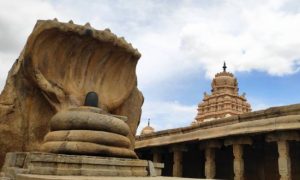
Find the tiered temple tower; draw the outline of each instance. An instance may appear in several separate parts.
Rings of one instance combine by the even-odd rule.
[[[203,100],[198,106],[198,113],[195,119],[197,123],[198,122],[208,121],[220,118],[227,117],[234,115],[242,114],[251,111],[251,107],[249,103],[247,103],[247,99],[245,97],[245,93],[239,96],[238,89],[238,84],[237,80],[232,73],[226,71],[226,63],[224,62],[223,68],[223,72],[217,73],[214,78],[211,85],[212,87],[211,93],[210,95],[205,92]]]
[[[148,119],[148,125],[142,129],[141,134],[142,135],[150,134],[154,132],[155,132],[154,128],[150,126],[150,119]]]

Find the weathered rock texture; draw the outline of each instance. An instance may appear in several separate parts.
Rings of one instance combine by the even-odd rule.
[[[85,96],[89,91],[95,91],[99,96],[99,106],[109,113],[128,117],[128,124],[130,128],[130,139],[134,142],[134,137],[141,113],[141,107],[143,103],[143,97],[141,93],[137,88],[136,66],[141,54],[123,39],[125,38],[119,38],[108,30],[100,31],[93,29],[88,23],[84,26],[75,25],[71,20],[69,23],[61,23],[56,20],[38,21],[29,37],[25,46],[20,56],[15,63],[9,73],[5,87],[0,96],[0,165],[1,167],[6,152],[11,151],[29,151],[38,150],[42,142],[45,135],[49,130],[49,120],[55,113],[73,107],[77,107],[83,104]]]
[[[127,137],[130,132],[129,126],[121,119],[108,114],[102,114],[100,108],[83,106],[74,110],[75,109],[60,111],[50,119],[50,131],[44,138],[45,143],[42,146],[41,150],[47,152],[59,154],[86,155],[98,155],[108,157],[138,158],[132,149],[130,149],[131,145],[129,138]],[[98,108],[99,112],[91,112],[97,110]]]
[[[165,164],[159,163],[153,163],[150,161],[144,160],[132,159],[109,157],[80,156],[79,156],[43,153],[31,152],[15,152],[13,153],[7,153],[5,163],[2,170],[3,179],[20,180],[20,175],[28,175],[29,180],[31,175],[49,175],[60,176],[56,179],[65,179],[72,175],[74,180],[83,179],[89,180],[98,177],[101,179],[108,176],[131,177],[138,176],[142,177],[149,176],[160,176],[163,168]]]

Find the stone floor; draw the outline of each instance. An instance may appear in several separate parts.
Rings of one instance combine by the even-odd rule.
[[[193,180],[190,178],[186,178],[168,177],[100,177],[82,176],[57,176],[39,175],[35,175],[19,174],[16,180],[161,180],[159,179],[166,180]],[[200,180],[199,178],[198,180]]]

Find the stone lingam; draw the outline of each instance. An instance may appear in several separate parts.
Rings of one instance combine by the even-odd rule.
[[[141,55],[135,48],[122,37],[118,37],[108,29],[102,30],[95,30],[88,22],[83,26],[74,24],[72,20],[65,23],[55,20],[39,20],[36,24],[26,43],[25,47],[9,72],[4,89],[0,95],[0,166],[3,170],[0,174],[0,179],[10,179],[14,180],[35,179],[30,175],[53,176],[70,176],[149,176],[160,175],[163,164],[138,159],[134,151],[134,145],[136,130],[140,120],[142,106],[144,99],[142,94],[137,87],[136,66]]]
[[[71,108],[65,111],[62,111],[53,116],[50,122],[50,127],[51,131],[44,138],[45,143],[42,146],[42,151],[53,153],[83,155],[97,155],[113,157],[137,158],[137,157],[134,151],[130,149],[131,145],[129,138],[127,137],[130,131],[129,126],[123,121],[127,118],[122,119],[109,114],[98,107],[98,95],[94,92],[89,92],[86,97],[84,106],[82,106],[75,108]]]

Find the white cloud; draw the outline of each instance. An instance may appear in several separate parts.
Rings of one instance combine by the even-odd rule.
[[[26,39],[29,35],[38,19],[52,19],[58,15],[49,2],[45,1],[33,0],[24,1],[12,0],[8,1],[2,0],[0,2],[0,59],[0,92],[4,86],[7,75],[9,70],[12,66],[15,61],[18,57],[24,45],[25,45]]]
[[[300,10],[298,1],[294,0],[286,1],[273,0],[265,1],[252,0],[242,1],[178,1],[105,1],[52,1],[34,0],[22,1],[12,0],[8,1],[0,0],[0,89],[2,89],[8,71],[20,52],[37,19],[52,19],[56,17],[61,21],[67,21],[73,19],[76,24],[84,24],[89,21],[96,29],[103,29],[108,27],[119,36],[123,36],[143,53],[137,69],[140,89],[149,91],[155,88],[160,88],[171,79],[186,76],[200,69],[205,71],[206,77],[210,78],[219,71],[223,61],[226,60],[230,72],[258,70],[267,72],[271,75],[281,76],[295,73],[299,71],[300,60],[300,40],[297,35],[300,30]],[[157,126],[157,129],[176,127],[189,124],[195,116],[196,106],[187,106],[177,102],[163,101],[160,93],[154,97],[150,97],[145,94],[146,100],[143,110],[143,123],[147,117],[151,117],[153,126]],[[258,101],[256,105],[252,103],[254,107],[262,107]]]
[[[300,29],[300,10],[294,8],[295,1],[225,1],[219,2],[176,1],[172,3],[165,1],[158,3],[154,1],[136,1],[132,2],[122,1],[103,1],[99,2],[91,1],[84,2],[78,1],[48,1],[30,0],[25,2],[13,1],[1,1],[0,24],[2,30],[0,36],[0,50],[2,55],[10,51],[11,58],[0,56],[1,61],[13,61],[18,55],[36,20],[57,17],[64,21],[72,19],[81,24],[90,21],[95,28],[102,28],[109,27],[119,35],[124,36],[135,46],[139,48],[143,55],[138,67],[140,85],[148,87],[173,77],[178,74],[194,71],[199,68],[203,69],[210,78],[220,69],[220,65],[225,59],[231,71],[249,71],[254,70],[265,71],[272,75],[283,75],[295,73],[299,70],[300,57],[299,53],[300,41],[297,37]],[[1,69],[8,69],[7,66]]]
[[[204,70],[208,78],[212,78],[215,73],[219,71],[222,63],[226,59],[230,72],[255,70],[264,71],[272,75],[281,76],[298,72],[300,55],[299,50],[300,40],[296,38],[300,29],[300,10],[292,9],[294,1],[248,1],[214,1],[208,2],[188,1],[176,1],[172,3],[165,1],[158,3],[154,1],[138,1],[132,2],[118,1],[114,3],[107,1],[102,1],[103,3],[93,3],[88,15],[82,10],[86,5],[76,4],[63,13],[68,17],[73,17],[82,21],[82,17],[87,16],[86,21],[90,18],[95,27],[100,28],[109,27],[119,35],[124,36],[143,54],[137,70],[139,79],[139,85],[143,88],[147,88],[163,82],[179,74],[183,75],[200,69]],[[59,7],[66,7],[65,3]],[[64,9],[58,8],[60,12]]]
[[[281,76],[294,73],[299,70],[300,49],[300,39],[297,37],[300,30],[300,14],[290,13],[281,10],[281,7],[285,4],[284,1],[256,1],[249,6],[249,1],[244,2],[234,1],[229,1],[222,6],[217,7],[213,12],[218,11],[222,13],[213,13],[208,10],[207,14],[201,13],[197,21],[186,23],[181,33],[182,47],[184,51],[197,60],[194,62],[205,69],[207,77],[212,77],[218,70],[223,60],[226,60],[231,71],[249,71],[254,70],[265,71],[271,75]]]
[[[147,124],[148,120],[149,117],[151,121],[151,126],[157,131],[167,129],[178,127],[189,126],[192,122],[196,115],[197,111],[196,112],[197,106],[195,105],[190,105],[192,106],[185,105],[175,101],[176,102],[160,101],[149,101],[144,103],[143,109],[143,113],[140,124],[137,131],[139,135],[141,131]]]
[[[280,106],[281,105],[277,103],[277,104],[272,103],[268,102],[267,101],[256,97],[250,96],[246,98],[248,99],[248,101],[251,105],[251,107],[252,111],[256,111],[266,109],[270,107],[276,106]]]

